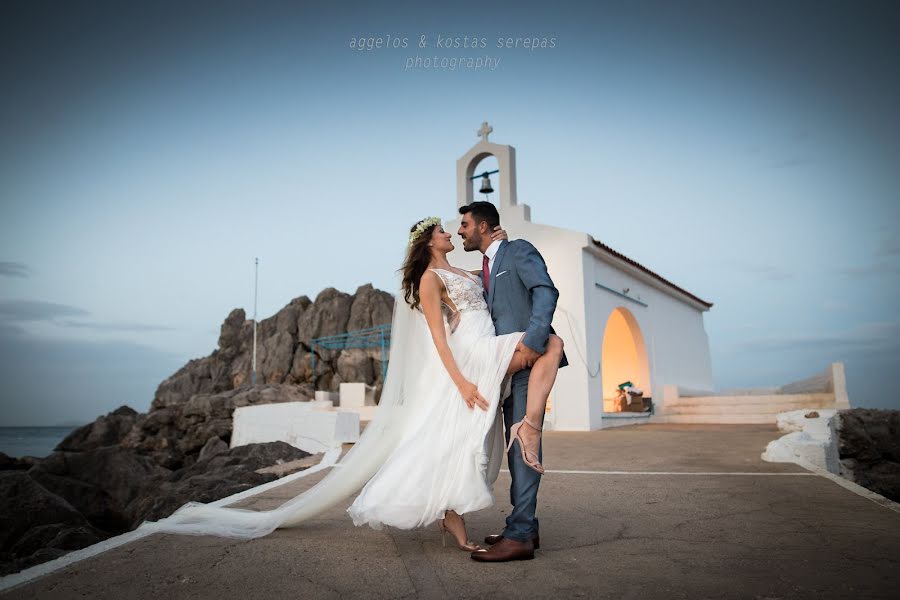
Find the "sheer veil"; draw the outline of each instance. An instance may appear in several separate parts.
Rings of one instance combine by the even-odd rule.
[[[145,521],[138,529],[197,535],[210,535],[240,538],[252,538],[264,536],[279,528],[294,527],[318,515],[357,492],[378,470],[400,443],[409,427],[422,411],[421,395],[414,392],[423,382],[424,344],[430,344],[430,334],[421,311],[411,309],[404,300],[398,277],[393,313],[388,368],[379,404],[371,421],[353,447],[319,483],[273,510],[265,511],[213,506],[196,502],[188,502],[167,518],[157,521]]]

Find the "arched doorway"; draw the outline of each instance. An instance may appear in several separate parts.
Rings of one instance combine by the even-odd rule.
[[[613,310],[607,320],[603,336],[601,363],[601,373],[603,412],[641,412],[651,396],[649,367],[644,337],[635,317],[627,308],[620,306]],[[643,392],[644,402],[639,401],[624,405],[615,401],[619,396],[619,385],[629,381]]]

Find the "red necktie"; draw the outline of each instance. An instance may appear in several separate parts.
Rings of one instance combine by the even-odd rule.
[[[483,257],[483,266],[482,271],[485,294],[489,293],[489,280],[490,276],[489,263],[489,259],[486,253]]]

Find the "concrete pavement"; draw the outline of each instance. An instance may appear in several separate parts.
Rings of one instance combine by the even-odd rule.
[[[244,542],[220,538],[156,534],[87,559],[6,592],[2,598],[243,598],[517,598],[542,597],[643,598],[894,598],[900,586],[900,514],[796,465],[764,463],[759,457],[768,441],[781,436],[774,426],[649,424],[582,433],[548,432],[545,436],[545,473],[539,498],[542,546],[534,561],[480,565],[455,548],[442,548],[437,528],[413,531],[356,529],[344,511],[350,501],[300,528],[279,530],[264,538]],[[507,510],[509,476],[502,472],[495,488],[496,506],[466,517],[473,540],[501,530]],[[268,491],[235,505],[256,509],[270,509],[317,482],[320,473]]]

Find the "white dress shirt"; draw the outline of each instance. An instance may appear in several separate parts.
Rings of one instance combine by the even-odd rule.
[[[502,240],[495,240],[487,248],[484,253],[489,259],[488,265],[489,271],[493,270],[494,259],[498,250]]]

